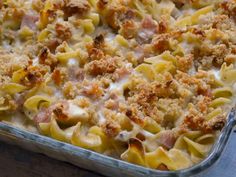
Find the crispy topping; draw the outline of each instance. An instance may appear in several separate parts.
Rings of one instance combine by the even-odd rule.
[[[184,57],[181,57],[177,56],[177,66],[180,71],[187,72],[192,68],[193,64],[193,59],[194,59],[192,55],[188,55]]]
[[[98,75],[102,75],[106,73],[113,73],[116,69],[117,68],[116,59],[114,58],[108,58],[106,59],[96,60],[89,63],[85,66],[85,67],[89,74],[96,76]]]
[[[128,109],[126,112],[126,116],[131,120],[141,126],[144,126],[144,120],[145,122],[144,118],[145,119],[143,115],[139,112],[138,111],[138,110],[134,108],[136,107],[132,107],[132,109]]]
[[[108,12],[106,14],[105,19],[109,26],[115,30],[117,30],[121,27],[122,23],[133,18],[134,18],[135,14],[131,9],[127,8],[124,6],[111,6],[108,10]]]
[[[101,34],[94,39],[94,44],[93,44],[95,48],[103,48],[104,46],[104,36]]]
[[[53,110],[52,111],[56,117],[57,119],[62,121],[68,119],[68,112],[69,106],[68,102],[64,101],[60,103],[57,103],[56,106],[55,104]]]
[[[154,50],[155,50],[160,53],[165,52],[163,51],[168,50],[170,49],[170,45],[169,42],[170,38],[169,34],[160,34],[162,35],[158,35],[154,40],[153,38],[153,46]]]
[[[57,37],[63,40],[64,41],[69,40],[71,38],[72,34],[69,27],[64,25],[67,25],[65,24],[56,23],[55,29],[57,34]]]
[[[62,81],[60,80],[62,80],[61,75],[61,73],[59,69],[56,69],[53,71],[52,78],[54,80],[55,84],[59,86],[60,85]]]
[[[104,10],[109,1],[107,0],[98,0],[97,5],[98,9],[100,10]]]
[[[113,121],[109,121],[105,123],[103,127],[104,132],[105,132],[108,137],[115,137],[117,134],[118,136],[118,134],[120,130],[120,125],[117,123]]]
[[[87,0],[65,0],[66,4],[64,8],[64,11],[67,16],[71,16],[75,14],[82,15],[86,14],[90,9],[90,6]]]
[[[46,47],[44,47],[40,50],[39,55],[39,63],[41,64],[50,66],[51,70],[55,70],[54,69],[58,63],[57,59],[51,54],[49,49]]]
[[[227,114],[231,109],[235,95],[236,69],[236,0],[217,1],[183,0],[64,0],[1,1],[0,0],[0,111],[1,119],[26,128],[31,127],[32,120],[27,122],[27,118],[34,119],[37,130],[41,133],[95,151],[121,158],[126,161],[161,170],[177,170],[189,167],[204,157],[220,131],[225,126],[227,119]],[[190,144],[196,148],[189,148]]]
[[[20,81],[23,85],[30,87],[34,87],[34,86],[38,85],[44,81],[44,80],[43,76],[45,75],[47,71],[46,68],[40,68],[36,66],[30,66],[24,69],[25,75]]]
[[[84,87],[83,93],[89,97],[96,98],[98,98],[102,96],[103,92],[100,86],[96,83],[92,83],[91,85],[85,88]]]
[[[130,39],[135,37],[137,33],[137,27],[136,23],[132,20],[126,20],[126,21],[122,23],[121,29],[121,33],[125,38]]]
[[[158,33],[166,33],[168,30],[168,26],[167,19],[164,17],[162,17],[160,21],[158,23]]]

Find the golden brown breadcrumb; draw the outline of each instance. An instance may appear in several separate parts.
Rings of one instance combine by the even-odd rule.
[[[47,71],[46,68],[42,67],[40,68],[36,66],[30,66],[24,69],[25,74],[26,72],[25,76],[19,81],[24,85],[29,87],[33,87],[37,85],[38,85],[44,81],[44,80],[43,76],[45,75]]]
[[[67,24],[56,23],[55,30],[57,34],[57,37],[63,40],[64,41],[69,40],[72,36],[72,34],[69,27],[68,26],[64,26]]]
[[[200,146],[209,146],[213,144],[206,141],[209,137],[215,140],[216,135],[224,127],[235,96],[236,28],[236,0],[215,1],[183,0],[162,1],[158,0],[45,0],[20,1],[10,0],[6,1],[0,1],[0,114],[4,120],[27,129],[28,125],[35,125],[39,133],[80,146],[87,147],[92,150],[122,158],[124,160],[160,170],[179,170],[195,164],[196,159],[202,159],[207,152],[200,152],[201,148],[196,148],[193,153],[185,136]],[[178,155],[187,160],[189,164],[175,162]],[[83,133],[87,139],[79,138],[78,133]],[[165,157],[168,161],[160,159],[160,153]],[[152,156],[159,160],[149,162]],[[55,125],[60,135],[55,135]],[[186,146],[178,146],[186,141]],[[91,140],[96,140],[95,145]]]
[[[181,57],[177,56],[177,68],[181,71],[186,72],[190,71],[188,70],[191,69],[193,65],[193,61],[194,59],[193,55],[186,55],[188,56]]]
[[[87,0],[65,0],[65,4],[64,8],[63,8],[66,15],[69,16],[70,16],[74,14],[83,15],[87,13],[90,9],[90,6]]]
[[[105,133],[108,137],[114,137],[119,133],[120,129],[120,125],[114,121],[107,121],[102,127]]]
[[[77,89],[75,85],[74,86],[73,82],[69,81],[65,83],[63,87],[63,92],[64,96],[68,99],[72,99],[76,97]]]
[[[89,63],[86,66],[85,64],[85,68],[89,74],[96,76],[98,75],[102,75],[106,73],[113,73],[116,69],[118,67],[116,63],[116,58],[103,58],[105,59],[97,60],[93,61]]]
[[[105,15],[105,19],[109,26],[115,30],[121,29],[120,28],[122,23],[135,17],[135,14],[133,10],[127,7],[123,6],[111,6],[107,11]]]
[[[58,63],[58,61],[55,56],[53,56],[50,52],[50,51],[47,47],[43,47],[40,51],[38,56],[39,58],[39,63],[41,64],[50,66],[51,70],[55,70],[54,69]]]

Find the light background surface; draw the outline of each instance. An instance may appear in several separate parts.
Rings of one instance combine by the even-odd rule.
[[[103,177],[103,176],[81,169],[70,164],[59,161],[53,159],[40,154],[35,153],[24,150],[16,146],[10,145],[0,142],[0,177]],[[196,177],[236,177],[236,133],[232,133],[232,134],[224,152],[219,161],[212,167],[205,172],[204,175],[198,176]]]

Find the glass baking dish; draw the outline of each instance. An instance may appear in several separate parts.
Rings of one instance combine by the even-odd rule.
[[[11,144],[15,144],[35,152],[42,153],[51,157],[55,158],[59,160],[65,161],[86,169],[102,174],[106,176],[119,177],[123,176],[128,177],[158,177],[186,177],[193,176],[204,173],[204,171],[211,166],[218,160],[222,153],[227,143],[233,128],[236,124],[236,109],[232,109],[228,116],[227,122],[221,133],[208,156],[200,163],[192,167],[183,170],[173,171],[162,171],[150,169],[132,164],[100,154],[95,152],[78,147],[43,136],[36,134],[23,130],[2,122],[0,122],[0,140],[4,141]]]

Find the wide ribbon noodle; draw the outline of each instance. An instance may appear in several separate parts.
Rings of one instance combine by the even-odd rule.
[[[93,151],[101,153],[132,163],[154,169],[163,170],[176,170],[188,168],[200,162],[207,157],[226,122],[228,113],[235,104],[236,80],[236,27],[235,14],[236,0],[211,1],[199,0],[86,0],[2,0],[0,6],[0,120],[15,126]]]

